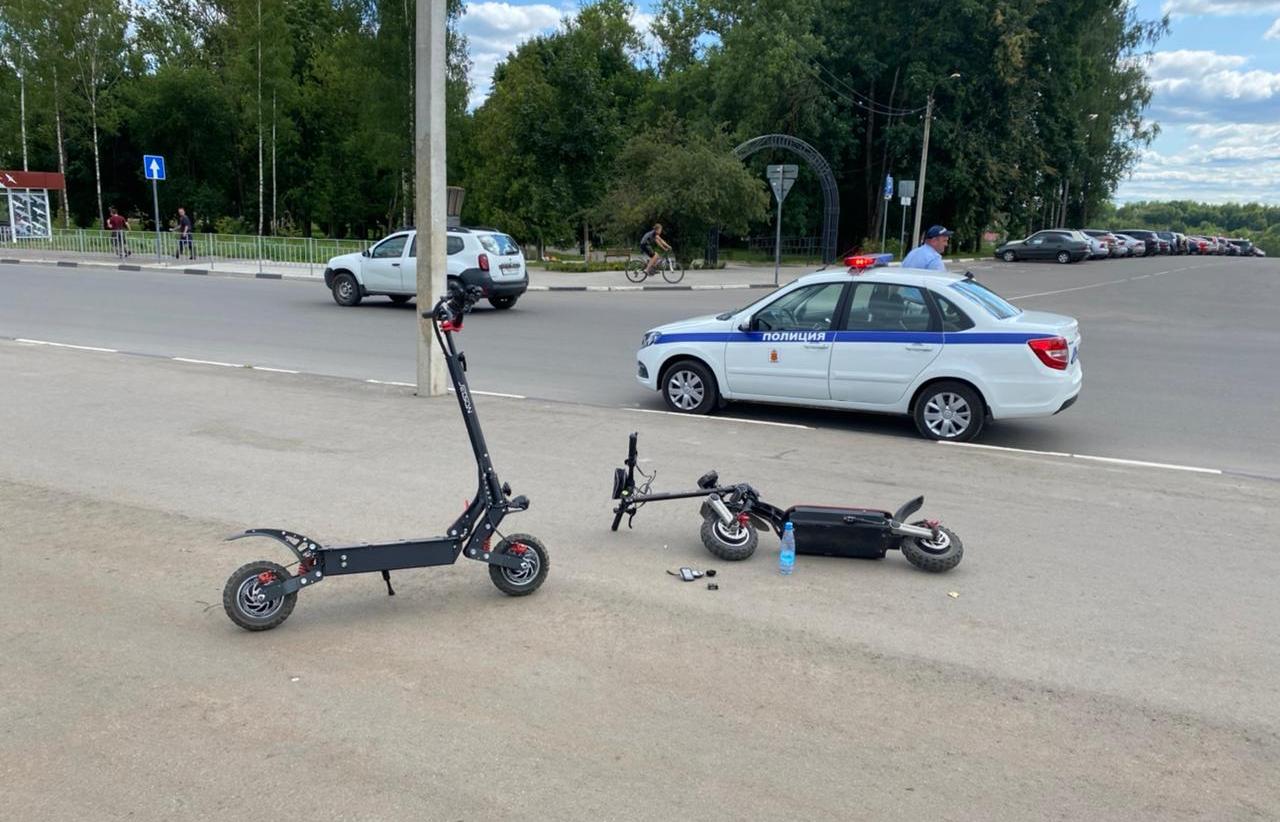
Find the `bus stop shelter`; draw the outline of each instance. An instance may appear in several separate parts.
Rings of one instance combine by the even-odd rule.
[[[27,239],[51,239],[53,224],[49,193],[66,188],[63,174],[51,172],[12,171],[0,170],[0,241],[11,241]]]

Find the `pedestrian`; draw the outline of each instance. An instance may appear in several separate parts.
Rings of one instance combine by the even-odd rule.
[[[902,268],[943,271],[948,271],[941,255],[945,250],[952,232],[940,225],[932,225],[925,233],[923,243],[913,250],[903,259]]]
[[[179,207],[177,211],[177,226],[179,235],[175,258],[180,258],[184,244],[188,249],[192,261],[196,256],[192,234],[192,221],[183,208]]]
[[[112,245],[118,257],[124,258],[130,255],[131,251],[128,247],[125,233],[129,227],[128,220],[114,207],[110,207],[110,214],[107,220],[106,227],[111,233]]]

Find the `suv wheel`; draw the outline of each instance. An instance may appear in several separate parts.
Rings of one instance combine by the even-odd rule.
[[[350,273],[343,272],[335,277],[332,287],[332,292],[335,302],[342,306],[355,306],[361,302],[362,296],[359,284]]]
[[[512,308],[517,303],[518,296],[494,296],[489,299],[490,304],[496,309],[501,310],[506,310]]]

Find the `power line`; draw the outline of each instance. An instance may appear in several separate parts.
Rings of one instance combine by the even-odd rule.
[[[880,103],[856,90],[824,65],[817,63],[816,67],[831,77],[842,88],[835,88],[826,80],[817,74],[813,76],[834,93],[851,103],[865,109],[885,116],[904,117],[924,111],[925,107],[910,109],[899,108]],[[845,92],[854,95],[854,99],[850,99]]]

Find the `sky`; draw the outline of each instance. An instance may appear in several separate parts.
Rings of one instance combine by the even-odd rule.
[[[1145,116],[1160,124],[1161,132],[1116,193],[1116,201],[1189,199],[1207,202],[1261,202],[1280,205],[1280,0],[1135,0],[1137,12],[1144,20],[1170,15],[1170,32],[1155,46],[1148,69],[1155,96]],[[461,26],[469,41],[474,90],[471,105],[478,105],[489,93],[493,69],[523,40],[554,30],[564,16],[575,13],[578,2],[511,2],[468,2]],[[638,28],[647,30],[652,4],[641,2],[634,18]]]

